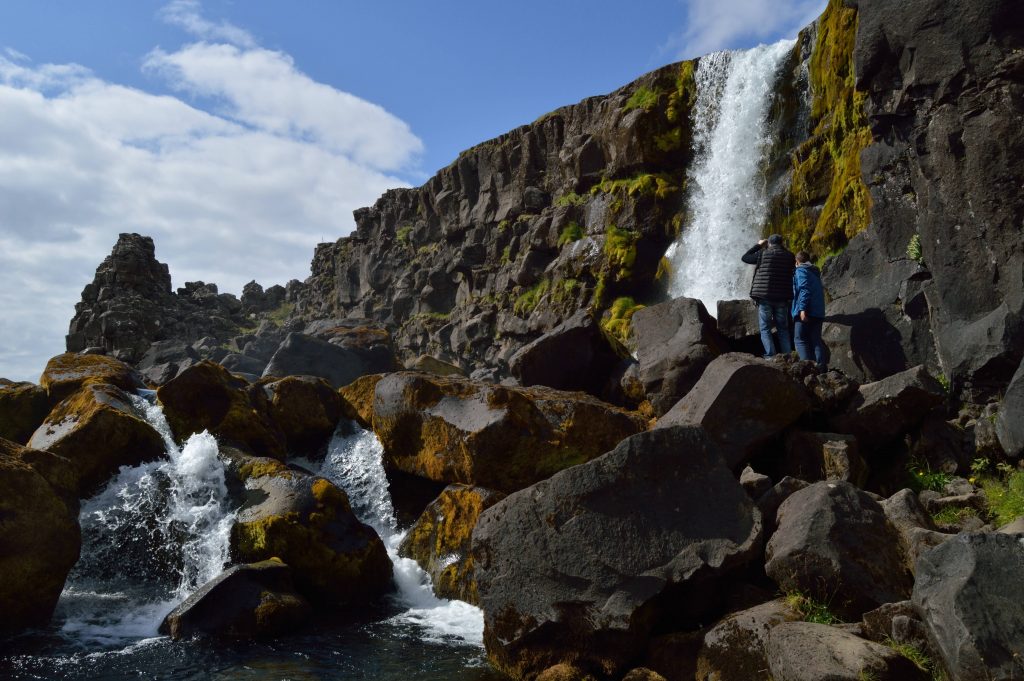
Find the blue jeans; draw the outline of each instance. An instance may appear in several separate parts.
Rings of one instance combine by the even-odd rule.
[[[798,316],[795,322],[794,338],[797,351],[801,360],[814,360],[821,369],[827,369],[827,360],[825,348],[821,336],[823,319],[819,318],[808,317],[807,321],[801,321]]]
[[[779,301],[758,300],[758,315],[761,338],[765,351],[765,357],[773,356],[776,352],[771,331],[773,323],[777,331],[779,343],[779,353],[788,354],[792,349],[789,332],[789,319],[790,305],[788,301]]]

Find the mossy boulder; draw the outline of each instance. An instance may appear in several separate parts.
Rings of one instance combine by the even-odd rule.
[[[507,493],[524,488],[563,469],[590,460],[614,448],[621,440],[645,429],[645,419],[582,393],[566,392],[538,386],[528,388],[493,385],[465,379],[401,371],[384,377],[375,386],[372,424],[385,449],[385,462],[393,468],[439,482],[473,484]]]
[[[131,466],[157,459],[165,453],[165,446],[161,435],[145,421],[126,393],[114,385],[90,383],[60,402],[51,412],[29,440],[28,447],[45,450],[70,460],[78,477],[78,496],[86,496],[109,479],[122,466]]]
[[[290,568],[277,558],[256,563],[234,566],[201,587],[173,610],[160,625],[159,632],[176,640],[200,634],[222,637],[261,637],[287,634],[307,621],[312,614],[311,605],[295,591]]]
[[[81,543],[76,511],[68,506],[40,473],[20,457],[25,448],[11,441],[0,439],[0,614],[0,633],[13,633],[28,627],[44,626],[50,619],[68,573],[78,559]]]
[[[224,443],[242,448],[256,455],[284,458],[286,450],[285,437],[275,425],[271,416],[271,402],[261,387],[253,385],[219,365],[209,361],[202,361],[188,368],[157,391],[157,396],[175,438],[180,441],[197,432],[208,430]]]
[[[46,389],[30,382],[16,382],[0,378],[0,437],[22,444],[26,443],[33,433],[44,420],[50,409],[50,402]]]
[[[439,597],[464,601],[477,605],[478,599],[471,548],[472,532],[481,513],[505,497],[503,494],[478,487],[456,484],[447,487],[438,498],[428,505],[406,536],[399,548],[399,555],[413,559],[431,575],[434,591]]]
[[[137,389],[145,386],[137,372],[128,365],[116,359],[102,355],[85,355],[73,353],[64,353],[49,360],[40,378],[40,384],[48,393],[51,404],[55,404],[76,392],[83,386],[91,384],[110,384],[128,392],[133,392]]]
[[[283,434],[288,452],[300,454],[313,454],[324,446],[331,436],[342,413],[342,400],[338,393],[323,379],[310,376],[293,376],[264,384],[263,388],[270,401],[270,417]]]
[[[297,591],[319,607],[349,606],[368,601],[389,590],[392,584],[392,568],[383,543],[373,529],[363,524],[354,516],[345,493],[328,480],[266,460],[254,459],[248,467],[244,462],[237,468],[243,478],[249,502],[239,512],[231,534],[231,556],[238,562],[257,562],[277,556],[291,567]]]
[[[343,401],[343,410],[348,418],[356,421],[365,428],[372,428],[374,394],[377,384],[386,374],[371,374],[357,378],[351,383],[341,388],[339,394]]]

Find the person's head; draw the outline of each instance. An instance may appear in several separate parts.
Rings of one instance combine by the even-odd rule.
[[[768,246],[781,246],[783,242],[783,237],[779,234],[772,234],[768,239]]]
[[[802,264],[810,262],[811,258],[810,254],[805,250],[801,250],[796,254],[795,259],[798,264]]]

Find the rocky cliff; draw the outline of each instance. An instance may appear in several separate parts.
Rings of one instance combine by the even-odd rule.
[[[198,281],[174,295],[147,242],[120,243],[84,292],[68,337],[69,350],[98,346],[135,362],[153,341],[243,338],[229,349],[241,354],[270,306],[292,331],[325,320],[361,319],[390,331],[400,361],[428,355],[490,380],[507,378],[512,355],[584,309],[610,337],[634,348],[629,319],[643,305],[663,301],[672,273],[664,252],[692,224],[688,192],[699,59],[663,67],[608,95],[588,98],[466,151],[421,187],[388,191],[371,207],[358,210],[353,234],[316,247],[309,279],[280,291],[259,311]],[[1008,0],[890,3],[832,1],[820,19],[804,31],[778,71],[768,118],[774,141],[764,170],[769,202],[763,231],[784,233],[791,248],[810,248],[823,264],[830,301],[826,333],[834,364],[859,380],[876,380],[921,363],[945,378],[968,400],[983,402],[1004,388],[1024,349],[1024,256],[1021,241],[1024,141],[1021,131],[1024,32]],[[271,335],[258,359],[265,363],[281,335],[275,325],[261,327]]]

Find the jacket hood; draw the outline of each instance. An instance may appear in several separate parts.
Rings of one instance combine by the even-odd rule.
[[[820,269],[812,263],[806,263],[798,264],[797,267],[807,269],[820,279],[821,275]]]

